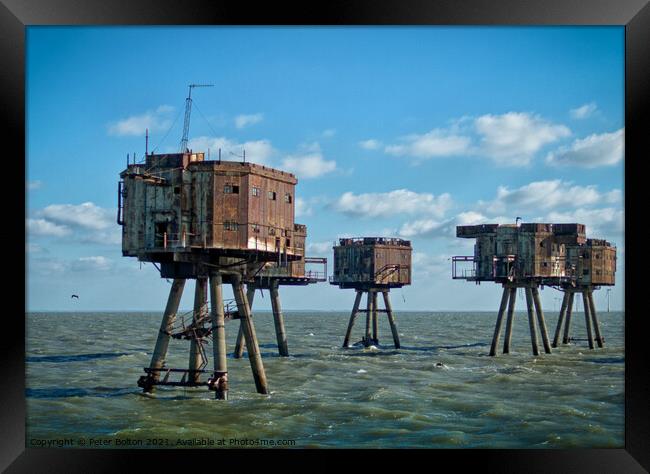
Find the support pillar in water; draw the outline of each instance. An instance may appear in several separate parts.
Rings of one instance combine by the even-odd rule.
[[[206,304],[208,278],[197,278],[196,280],[193,315],[193,324],[196,330],[198,321],[201,317]],[[198,384],[200,377],[200,373],[198,371],[201,367],[203,362],[199,345],[202,342],[195,337],[190,340],[190,348],[188,380]]]
[[[240,325],[237,336],[234,353],[234,358],[241,358],[245,347],[245,343],[243,331],[241,324]],[[251,319],[252,317],[252,310],[255,293],[255,287],[252,285],[247,285],[247,290],[246,294],[250,310],[251,308]]]
[[[281,306],[279,292],[279,285],[277,281],[273,281],[271,284],[271,300],[277,344],[280,356],[287,357],[289,355],[286,332],[285,333],[284,321]]]
[[[560,334],[561,332],[562,326],[566,312],[569,298],[569,292],[564,292],[557,324],[553,342],[551,346],[555,348],[558,346]]]
[[[500,306],[498,314],[492,341],[490,352],[490,356],[497,356],[497,348],[499,341],[502,325],[503,318],[509,298],[510,290],[505,284],[503,290]]]
[[[343,345],[344,348],[348,347],[351,335],[355,320],[357,316],[361,299],[364,291],[358,290],[356,292],[355,300],[352,311],[349,321],[348,326],[344,340]]]
[[[509,297],[508,312],[506,326],[506,331],[504,341],[503,353],[507,355],[510,351],[510,347],[512,335],[512,330],[517,293],[517,289],[514,286],[509,289]]]
[[[544,347],[546,353],[551,353],[551,349],[548,336],[546,325],[541,303],[539,294],[539,290],[536,286],[531,289],[532,292],[534,304],[540,331]]]
[[[400,343],[398,330],[392,310],[392,306],[390,301],[388,289],[382,292],[385,306],[391,330],[393,337],[395,348],[398,349],[400,348]]]
[[[174,323],[182,295],[186,279],[174,279],[169,295],[151,361],[149,367],[152,369],[159,369],[163,367],[166,359],[170,337],[170,332]],[[157,381],[161,373],[157,371],[150,374],[150,377]],[[145,387],[143,392],[153,392],[153,386]]]
[[[247,298],[244,293],[241,275],[233,275],[233,281],[232,286],[240,317],[248,354],[256,387],[258,393],[264,394],[268,394],[268,389],[266,377],[255,331]]]
[[[533,297],[531,288],[528,285],[525,289],[527,308],[529,325],[531,337],[532,351],[535,356],[539,355],[537,336],[535,318],[533,304]]]
[[[222,275],[218,273],[210,277],[211,324],[212,322],[214,371],[210,382],[210,386],[215,392],[215,398],[221,400],[227,400],[228,396],[228,385],[227,368],[225,327],[224,306],[222,288]]]

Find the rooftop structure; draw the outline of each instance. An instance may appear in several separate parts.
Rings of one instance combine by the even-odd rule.
[[[387,313],[396,349],[400,347],[399,336],[389,297],[390,288],[397,288],[411,284],[411,257],[412,249],[410,241],[395,238],[373,237],[364,237],[360,238],[341,238],[338,245],[334,245],[334,270],[329,282],[342,288],[352,288],[356,290],[356,296],[343,346],[347,348],[356,317],[359,312],[366,312],[366,330],[362,342],[365,346],[378,343],[378,327],[377,312]],[[382,293],[385,306],[384,311],[377,308],[377,293]],[[367,293],[367,303],[366,310],[360,310],[359,307],[363,293]]]
[[[124,256],[134,256],[140,260],[159,263],[165,278],[188,277],[205,273],[205,264],[232,263],[219,258],[235,258],[250,262],[288,262],[301,259],[304,252],[305,226],[300,227],[298,238],[294,239],[296,228],[294,221],[294,203],[296,179],[293,174],[251,163],[226,161],[204,161],[205,153],[176,153],[159,155],[147,155],[145,164],[130,164],[120,175],[118,202],[118,221],[122,226],[122,250]]]
[[[411,254],[412,250],[410,241],[396,238],[370,237],[346,238],[339,239],[339,245],[334,246],[334,268],[330,283],[341,288],[393,288],[411,284]]]
[[[163,278],[174,279],[151,364],[138,384],[148,393],[157,385],[188,386],[206,385],[216,392],[217,398],[226,398],[227,377],[223,320],[240,319],[240,348],[246,343],[258,393],[269,393],[251,315],[252,289],[265,287],[271,289],[274,319],[280,355],[288,355],[287,345],[278,291],[279,284],[307,284],[326,280],[325,272],[305,274],[305,252],[306,226],[294,222],[296,177],[291,173],[243,161],[205,160],[205,153],[186,151],[178,153],[146,154],[145,163],[127,163],[127,168],[119,174],[117,222],[122,226],[122,254],[155,264]],[[171,338],[190,340],[190,363],[187,369],[169,369],[164,363]],[[176,315],[186,279],[196,279],[195,304],[191,322],[176,324]],[[201,380],[208,362],[204,346],[213,338],[215,369],[207,380]],[[233,306],[223,300],[221,283],[232,283],[235,301]],[[208,279],[212,306],[208,311]],[[169,380],[175,374],[183,375],[180,381]],[[248,296],[243,289],[244,283],[248,285]]]
[[[616,248],[604,240],[587,239],[585,235],[585,226],[581,224],[522,223],[521,225],[507,224],[489,224],[457,227],[457,237],[476,239],[473,256],[453,256],[452,278],[479,282],[484,281],[505,282],[535,282],[542,285],[572,286],[591,285],[615,285]]]
[[[490,281],[503,284],[503,294],[495,328],[490,355],[496,355],[503,318],[507,307],[507,323],[503,353],[509,353],[517,288],[525,288],[533,353],[538,356],[536,315],[546,353],[551,353],[551,347],[557,347],[565,315],[566,321],[563,343],[569,343],[569,331],[575,292],[583,294],[589,348],[593,348],[592,325],[598,346],[603,348],[604,340],[601,335],[593,298],[593,290],[603,286],[615,285],[616,257],[616,247],[605,240],[586,238],[586,225],[575,223],[522,223],[518,224],[486,224],[457,227],[457,237],[476,239],[473,256],[452,256],[452,278],[480,282]],[[565,292],[553,343],[549,341],[540,300],[538,287],[547,285]]]

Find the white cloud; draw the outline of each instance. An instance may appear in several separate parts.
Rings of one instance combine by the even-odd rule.
[[[78,205],[68,204],[56,204],[50,205],[41,210],[34,212],[34,218],[29,218],[26,223],[28,235],[37,236],[61,237],[74,235],[74,243],[96,243],[104,245],[119,245],[121,241],[121,227],[116,223],[114,210],[102,208],[91,202],[86,202]]]
[[[436,196],[429,193],[418,193],[405,189],[401,189],[383,193],[368,193],[356,195],[350,191],[345,193],[334,203],[334,208],[343,213],[354,216],[373,217],[384,217],[403,214],[422,214],[440,217],[449,209],[452,203],[451,196],[447,193]]]
[[[528,164],[533,156],[540,148],[561,138],[569,136],[571,132],[567,127],[549,122],[536,115],[516,112],[510,112],[500,115],[489,114],[478,117],[475,121],[475,129],[481,137],[479,145],[480,153],[493,159],[500,164],[518,166]]]
[[[149,133],[153,133],[169,129],[172,123],[170,115],[174,108],[167,105],[163,105],[154,110],[151,110],[139,115],[134,115],[109,124],[108,129],[109,135],[120,136],[141,136],[145,134],[145,130],[148,129]]]
[[[309,242],[307,245],[307,250],[309,253],[322,254],[328,253],[332,251],[333,241],[323,241],[321,242]]]
[[[382,146],[381,142],[375,139],[370,139],[366,140],[363,140],[358,143],[361,148],[368,150],[374,150],[378,149]]]
[[[457,225],[476,225],[481,223],[485,223],[488,219],[487,217],[480,213],[475,211],[468,211],[459,213],[456,217]]]
[[[394,155],[411,157],[415,162],[436,157],[447,157],[461,155],[487,157],[502,165],[519,166],[527,165],[536,153],[544,146],[571,134],[570,130],[563,125],[552,123],[534,114],[523,112],[510,112],[500,115],[487,114],[476,118],[464,117],[454,120],[449,128],[436,128],[424,134],[412,134],[401,138],[402,143],[389,145],[384,148],[385,152]]]
[[[83,243],[92,243],[104,245],[120,245],[122,242],[122,231],[120,225],[115,225],[110,228],[105,230],[86,233],[87,234],[80,235],[79,241]]]
[[[587,118],[593,114],[597,110],[597,106],[595,102],[590,102],[592,103],[585,104],[579,107],[570,110],[570,114],[572,118],[577,119],[583,119]]]
[[[624,230],[624,211],[621,209],[609,207],[597,209],[587,209],[581,208],[566,212],[550,212],[545,218],[548,222],[557,223],[581,223],[586,225],[588,237],[593,238],[604,238],[609,239],[622,237]]]
[[[417,251],[413,251],[411,260],[414,274],[418,275],[421,277],[429,277],[434,275],[447,274],[450,270],[450,265],[449,256],[445,255],[436,255]]]
[[[72,260],[66,260],[58,258],[39,258],[28,261],[28,267],[29,271],[39,274],[49,276],[53,274],[70,274],[71,272],[78,273],[90,273],[110,271],[113,267],[113,262],[109,259],[103,256],[91,256],[89,257],[82,257]]]
[[[604,194],[603,198],[604,202],[612,204],[619,203],[623,202],[623,198],[622,191],[618,189],[616,189],[611,191]]]
[[[26,183],[26,187],[28,191],[36,190],[41,188],[42,186],[42,182],[39,180],[36,180],[32,181],[27,181]]]
[[[295,217],[311,216],[313,211],[310,205],[303,198],[297,197],[295,201]]]
[[[245,127],[251,125],[261,122],[263,119],[263,113],[257,113],[255,114],[242,114],[235,117],[235,124],[236,128],[240,129]]]
[[[85,202],[79,205],[65,204],[59,204],[49,205],[39,212],[37,215],[57,224],[74,226],[94,230],[103,230],[116,225],[114,215],[108,210],[100,207],[91,202]]]
[[[331,172],[336,169],[336,162],[325,160],[320,152],[314,152],[312,153],[297,155],[288,155],[283,159],[281,168],[289,171],[301,178],[315,178]]]
[[[469,137],[458,135],[448,130],[442,129],[434,129],[422,135],[412,134],[402,138],[402,144],[396,145],[389,145],[384,148],[386,153],[398,156],[407,156],[419,159],[427,159],[435,157],[459,155],[467,152],[471,141]]]
[[[616,164],[624,159],[624,129],[620,129],[614,132],[599,134],[593,134],[583,139],[577,139],[570,146],[562,147],[555,151],[548,154],[546,159],[547,163],[555,165],[571,165],[589,168]]]
[[[336,130],[334,129],[327,129],[322,132],[322,136],[325,138],[329,138],[333,137],[336,133]]]
[[[30,273],[35,273],[50,276],[54,274],[62,274],[69,268],[69,264],[59,259],[51,258],[39,258],[28,261],[28,269]]]
[[[31,243],[26,243],[25,246],[25,251],[28,253],[39,253],[44,251],[43,247],[37,244]]]
[[[433,219],[423,219],[407,222],[402,225],[399,231],[399,236],[407,238],[412,238],[416,237],[431,238],[442,237],[455,238],[457,225],[473,225],[481,223],[492,222],[500,223],[510,221],[506,218],[502,217],[490,218],[478,212],[469,210],[469,211],[462,212],[451,218],[441,221],[437,221]]]
[[[219,149],[221,149],[221,156],[223,160],[237,161],[242,159],[243,151],[245,150],[246,157],[245,161],[268,166],[270,158],[274,155],[275,151],[269,140],[258,140],[239,143],[224,137],[219,137],[199,136],[189,140],[188,145],[190,149],[207,153],[210,149],[210,159],[215,160],[218,156]]]
[[[511,189],[505,186],[499,186],[494,200],[487,202],[479,201],[480,207],[493,213],[506,211],[525,212],[529,215],[539,211],[547,211],[551,209],[593,205],[603,202],[609,202],[620,197],[620,190],[614,190],[605,194],[598,192],[597,187],[593,185],[581,186],[559,180],[553,180],[533,182],[515,189]]]
[[[43,219],[36,219],[28,218],[26,221],[26,231],[33,236],[47,236],[62,237],[70,234],[71,230],[66,226],[56,224]]]
[[[101,256],[92,256],[88,257],[82,257],[75,260],[70,263],[70,269],[73,271],[80,272],[105,271],[111,269],[111,261],[105,257]]]
[[[398,232],[400,236],[408,238],[418,236],[431,236],[439,234],[445,223],[431,219],[423,219],[404,223]]]

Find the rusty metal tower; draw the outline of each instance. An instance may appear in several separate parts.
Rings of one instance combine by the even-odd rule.
[[[285,357],[289,356],[288,342],[284,326],[284,320],[279,292],[280,286],[304,286],[327,281],[327,259],[318,257],[304,257],[304,245],[306,237],[306,226],[299,224],[294,224],[294,239],[299,240],[297,250],[304,258],[288,262],[276,262],[268,263],[261,267],[259,271],[247,277],[247,298],[252,309],[256,290],[267,290],[270,294],[274,324],[279,355]],[[246,347],[243,326],[239,329],[234,352],[234,358],[241,358]],[[306,270],[306,264],[311,266],[318,265],[317,269]]]
[[[520,287],[525,293],[533,355],[539,355],[537,332],[538,323],[545,352],[551,354],[551,347],[557,347],[565,315],[566,320],[563,344],[570,342],[569,332],[575,293],[582,293],[589,348],[594,348],[593,328],[598,346],[603,348],[604,340],[601,335],[593,298],[593,291],[601,286],[615,285],[616,248],[604,240],[586,239],[584,224],[517,223],[513,224],[488,224],[457,227],[457,237],[476,239],[473,256],[452,256],[452,278],[476,282],[489,281],[502,284],[503,292],[490,351],[490,356],[496,356],[503,319],[507,309],[507,320],[503,353],[509,353],[517,291]],[[564,293],[554,340],[550,343],[539,295],[539,287],[550,286]]]
[[[400,347],[399,335],[389,296],[390,288],[398,288],[411,283],[411,256],[412,250],[410,241],[394,238],[372,237],[344,238],[339,240],[339,245],[334,245],[334,270],[329,282],[342,288],[353,288],[357,293],[342,347],[348,347],[353,327],[358,313],[366,312],[366,321],[365,334],[361,341],[366,347],[372,344],[378,344],[378,324],[377,313],[386,312],[396,348]],[[378,292],[382,294],[385,306],[384,310],[378,309],[377,298]],[[366,310],[359,309],[363,293],[367,294]]]
[[[203,153],[187,152],[183,153],[147,154],[144,164],[131,164],[121,173],[118,188],[118,222],[122,227],[122,254],[155,264],[163,278],[174,279],[151,361],[138,383],[148,393],[158,385],[181,386],[206,386],[215,391],[216,398],[225,399],[228,391],[225,328],[225,321],[240,319],[242,337],[245,341],[258,393],[268,393],[268,386],[244,284],[255,281],[255,276],[268,266],[275,266],[288,276],[302,277],[307,283],[313,280],[300,274],[300,261],[304,262],[306,227],[294,222],[296,176],[286,172],[246,162],[206,161]],[[188,368],[168,368],[165,361],[171,338],[190,341]],[[194,311],[191,322],[178,324],[176,318],[183,289],[188,278],[196,280]],[[231,304],[223,300],[222,287],[223,283],[232,285],[235,301]],[[207,371],[207,353],[205,348],[212,341],[214,366],[213,371]],[[211,307],[207,309],[208,285]],[[181,380],[171,380],[179,375]]]

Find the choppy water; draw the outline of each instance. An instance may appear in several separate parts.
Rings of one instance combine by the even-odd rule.
[[[27,318],[27,440],[71,438],[123,439],[127,440],[166,439],[173,445],[180,439],[293,439],[296,447],[364,447],[491,448],[624,447],[624,313],[599,313],[606,348],[589,350],[585,340],[555,349],[552,355],[532,356],[526,313],[516,312],[511,354],[488,357],[496,313],[398,312],[397,319],[403,348],[395,351],[386,317],[380,313],[379,349],[340,348],[350,313],[336,312],[286,312],[285,321],[291,358],[278,357],[271,313],[255,312],[255,322],[271,394],[256,395],[248,358],[229,358],[229,401],[214,401],[206,388],[188,389],[159,388],[153,398],[142,396],[136,382],[149,361],[162,313],[28,313]],[[168,366],[186,368],[188,342],[172,340]],[[573,313],[572,337],[585,338],[584,315]],[[227,322],[228,350],[233,351],[238,321]],[[552,338],[558,313],[547,313],[548,336]],[[360,314],[353,336],[360,340],[365,322]]]

